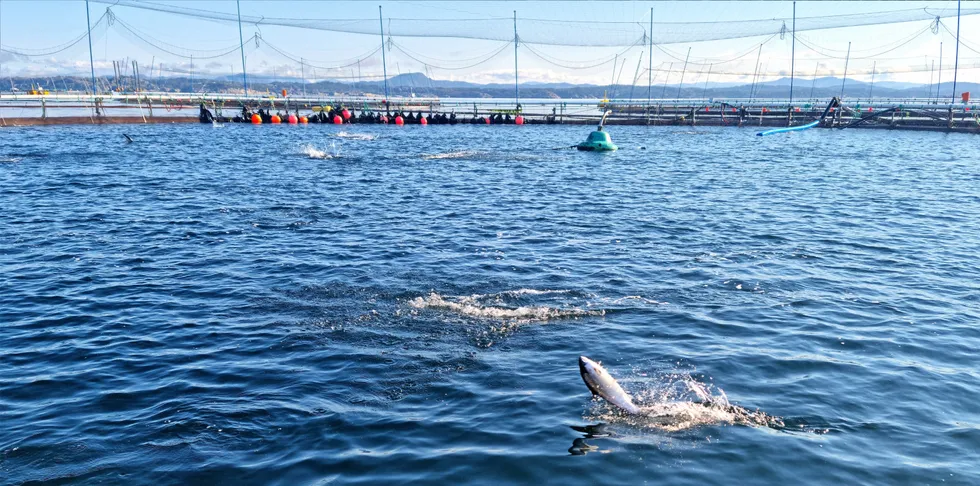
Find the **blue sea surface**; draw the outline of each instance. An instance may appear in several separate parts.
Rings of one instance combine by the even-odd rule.
[[[814,130],[761,138],[751,128],[609,127],[617,153],[582,153],[564,148],[585,138],[591,126],[250,126],[229,124],[0,128],[0,484],[453,484],[980,484],[980,139],[970,135],[863,130]],[[663,413],[629,416],[592,396],[579,375],[578,356],[599,360],[640,405]],[[771,418],[760,423],[731,419],[729,405]]]

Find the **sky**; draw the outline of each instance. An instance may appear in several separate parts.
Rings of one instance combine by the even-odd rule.
[[[792,1],[717,2],[571,1],[299,1],[242,0],[241,15],[295,20],[324,19],[327,26],[362,25],[380,29],[378,5],[392,30],[416,29],[433,37],[409,37],[393,33],[385,53],[388,76],[419,71],[432,78],[485,83],[514,83],[514,58],[512,18],[516,13],[520,36],[546,42],[601,38],[594,22],[634,22],[637,33],[647,28],[651,7],[656,22],[702,22],[684,31],[708,34],[734,27],[719,22],[792,17]],[[692,83],[747,83],[759,72],[759,79],[768,80],[789,76],[792,56],[791,32],[782,37],[772,35],[699,42],[658,44],[654,49],[651,76],[648,46],[602,47],[520,43],[516,54],[520,81],[631,85]],[[129,70],[136,59],[143,77],[189,74],[197,77],[242,76],[238,24],[92,1],[89,7],[93,25],[111,8],[113,21],[104,20],[92,29],[94,64],[99,77],[113,74],[113,60],[124,61]],[[931,31],[929,19],[911,22],[799,32],[795,49],[796,77],[842,76],[846,68],[851,79],[927,83],[937,76],[931,65],[943,66],[943,81],[951,81],[956,37],[942,27],[937,35]],[[248,75],[298,78],[311,82],[324,79],[380,79],[383,73],[379,33],[361,34],[246,23],[242,26]],[[89,62],[84,0],[0,0],[0,78],[11,76],[45,77],[60,74],[88,75]],[[797,18],[916,9],[955,12],[957,2],[863,2],[799,1]],[[980,14],[962,18],[959,81],[980,82]],[[236,14],[234,0],[151,0],[157,4]],[[490,40],[437,37],[451,31],[506,40]],[[943,19],[944,25],[955,34],[956,17]],[[964,2],[963,9],[980,8],[980,2]],[[527,19],[570,21],[574,23],[531,22]],[[60,52],[53,52],[80,38],[78,43]],[[753,32],[743,23],[734,28]],[[460,19],[499,19],[484,22]]]

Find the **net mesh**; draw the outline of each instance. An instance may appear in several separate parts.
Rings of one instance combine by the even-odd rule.
[[[792,18],[779,18],[733,21],[691,22],[654,22],[651,39],[648,22],[575,21],[522,18],[516,19],[518,35],[521,42],[540,45],[613,47],[643,44],[651,41],[655,44],[676,44],[784,34]],[[514,41],[514,19],[510,17],[471,19],[413,19],[384,17],[385,35],[400,37],[453,38],[499,41]],[[921,21],[956,16],[956,10],[921,8],[854,14],[808,17],[797,17],[796,32],[802,32],[838,28]],[[241,15],[242,24],[279,26],[355,34],[378,35],[382,24],[378,18],[362,19],[308,19]],[[142,9],[216,21],[238,22],[238,14],[201,9],[192,7],[134,0],[93,0],[97,3]],[[980,15],[980,8],[962,9],[963,16]]]

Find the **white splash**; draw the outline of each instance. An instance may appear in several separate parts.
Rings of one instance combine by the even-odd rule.
[[[312,159],[328,159],[336,157],[335,146],[333,152],[333,154],[326,151],[318,149],[311,144],[305,145],[302,150],[302,153]]]
[[[341,131],[335,134],[337,137],[342,138],[353,140],[370,141],[377,139],[377,135],[370,134],[356,133],[352,133],[344,131]]]
[[[755,411],[730,403],[724,391],[698,381],[687,373],[675,373],[661,376],[656,380],[649,380],[623,384],[639,390],[630,390],[635,404],[640,408],[640,414],[631,415],[611,406],[599,397],[595,402],[590,419],[614,423],[620,423],[643,428],[650,428],[672,432],[705,425],[737,424],[761,427],[784,427],[783,420],[760,411]]]
[[[479,154],[479,152],[470,150],[462,150],[458,151],[455,151],[437,154],[422,155],[424,160],[450,159],[454,159],[470,157],[475,156]]]
[[[564,308],[535,305],[507,306],[505,301],[507,297],[526,295],[539,295],[555,293],[563,293],[568,291],[545,291],[530,289],[521,289],[513,291],[507,291],[496,294],[476,294],[468,296],[443,296],[434,292],[424,297],[418,297],[409,301],[409,305],[418,309],[445,309],[465,316],[488,319],[505,320],[520,322],[533,322],[567,318],[574,318],[590,316],[601,316],[605,314],[605,310],[586,310],[575,307]]]

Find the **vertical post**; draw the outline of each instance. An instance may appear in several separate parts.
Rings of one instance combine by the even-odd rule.
[[[644,53],[641,51],[637,66],[635,72],[633,81],[631,87],[628,104],[627,103],[628,109],[627,117],[629,118],[632,113],[632,103],[635,85],[638,79],[639,71]]]
[[[303,93],[304,97],[307,96],[306,84],[305,71],[304,59],[302,57],[301,59],[301,73],[303,88]]]
[[[515,60],[515,99],[516,107],[520,107],[519,96],[518,69],[518,46],[519,40],[517,31],[516,16],[516,10],[514,10],[514,38]]]
[[[386,60],[384,40],[384,32],[382,10],[382,8],[379,4],[379,24],[381,28],[381,33],[382,41],[381,48],[383,60],[384,92],[386,103],[388,99],[388,83],[386,71]]]
[[[669,81],[669,76],[672,70],[672,68],[673,62],[671,62],[668,69],[667,74],[665,78],[664,85],[662,92],[661,98],[662,100],[665,96],[666,90],[668,79]]]
[[[189,79],[190,91],[192,93],[194,92],[193,85],[193,55],[190,55],[190,66],[188,78]]]
[[[750,93],[750,98],[749,102],[751,103],[754,97],[757,78],[758,73],[761,65],[760,63],[761,57],[761,51],[764,44],[760,44],[757,56],[757,60],[754,71],[753,78],[752,87]]]
[[[871,103],[873,98],[873,90],[874,82],[876,71],[876,61],[874,61],[873,65],[873,69],[870,87],[869,96],[869,103]]]
[[[933,59],[932,64],[930,79],[930,89],[929,98],[932,98],[932,89],[934,85],[935,67],[935,59],[934,61]]]
[[[681,91],[683,84],[684,77],[686,72],[686,67],[688,63],[691,50],[691,47],[689,47],[687,55],[684,64],[678,88],[677,97],[675,98],[680,99],[681,95]]]
[[[844,88],[846,81],[847,72],[849,60],[849,54],[851,45],[850,41],[848,45],[847,54],[845,60],[845,67],[840,96],[839,99],[843,99],[844,92]]]
[[[650,13],[649,47],[648,74],[648,110],[652,100],[651,96],[652,80],[652,66],[653,54],[652,50],[653,46],[653,40],[652,36],[653,32],[653,9],[651,6]]]
[[[812,101],[813,99],[813,94],[819,66],[819,60],[815,66],[811,87],[811,91],[809,96],[809,100]]]
[[[243,83],[244,95],[248,98],[247,78],[246,71],[246,63],[245,58],[243,36],[241,23],[240,6],[240,0],[236,0],[236,4],[238,15],[238,19],[240,38],[240,48],[242,60],[243,76]]]
[[[795,77],[795,32],[796,10],[796,1],[794,0],[793,5],[792,37],[791,58],[791,78],[789,100],[790,109],[792,112],[793,96],[793,92]]]
[[[89,1],[86,0],[86,14],[88,30],[88,39],[90,55],[90,64],[93,95],[93,102],[98,92],[94,70],[94,58],[92,44],[91,28],[89,8]],[[96,103],[96,115],[99,116],[99,109]]]
[[[941,88],[942,69],[943,53],[943,44],[944,43],[940,42],[940,49],[939,66],[937,86],[936,97],[936,104],[939,100],[939,95]]]
[[[960,40],[959,42],[960,26],[961,0],[957,0],[957,22],[956,45],[955,53],[954,70],[954,77],[952,99],[951,103],[954,104],[956,103],[956,91],[958,68],[958,55]]]
[[[705,80],[705,84],[702,96],[702,100],[706,100],[706,91],[708,86],[708,82],[710,78],[710,74],[713,66],[713,64],[709,64],[709,69]]]

